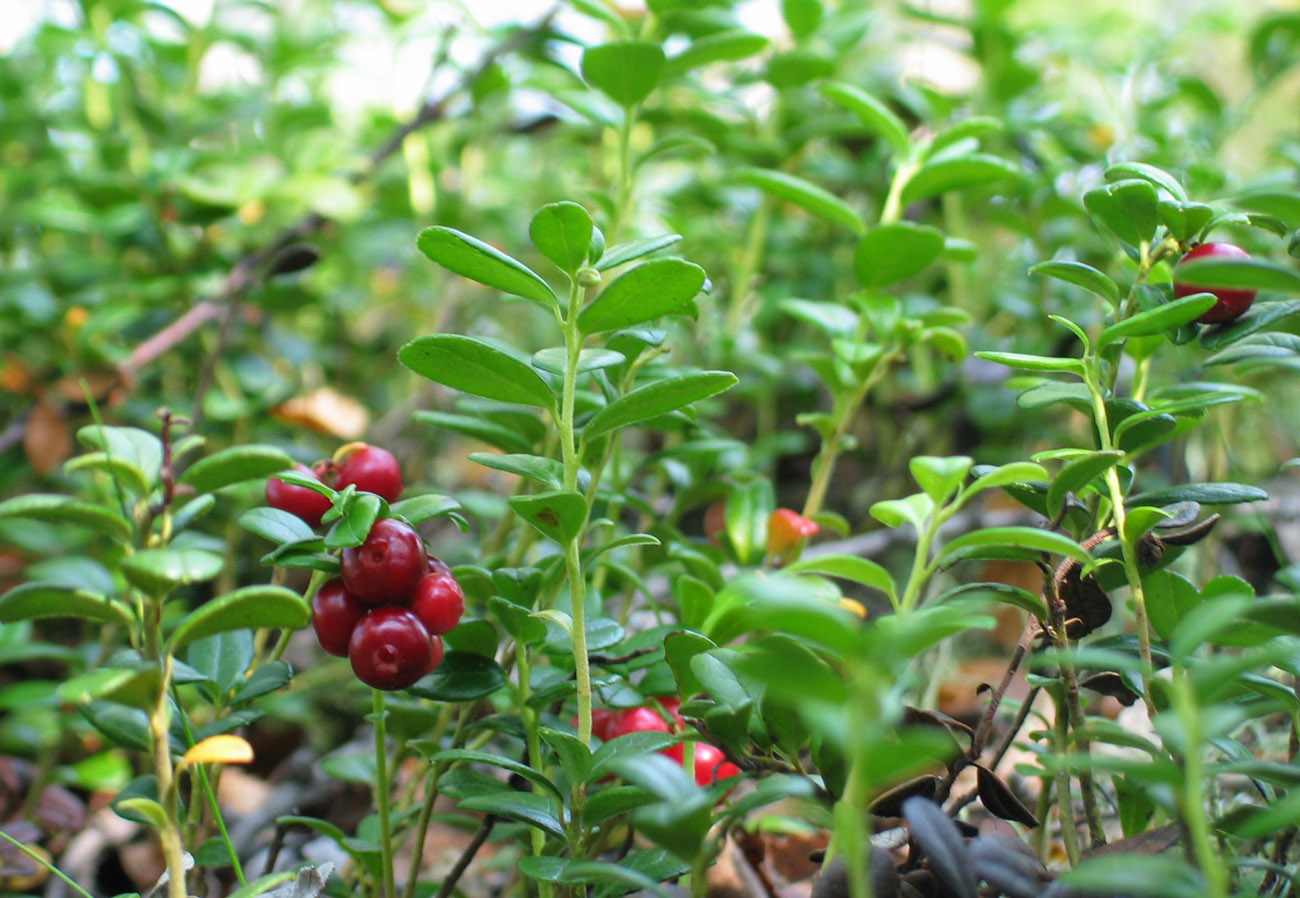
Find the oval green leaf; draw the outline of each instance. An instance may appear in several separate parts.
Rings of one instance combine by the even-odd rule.
[[[1032,266],[1029,270],[1030,275],[1043,275],[1067,282],[1083,288],[1105,299],[1113,305],[1118,303],[1120,296],[1119,288],[1109,277],[1100,271],[1084,263],[1070,260],[1052,260]]]
[[[907,155],[910,146],[907,130],[900,118],[881,101],[856,87],[843,83],[835,82],[821,86],[821,93],[828,99],[855,114],[870,129],[885,139],[899,157]]]
[[[1098,351],[1121,339],[1159,334],[1192,322],[1215,304],[1217,298],[1211,293],[1195,293],[1136,314],[1104,329],[1095,342]]]
[[[244,445],[227,448],[200,460],[186,470],[179,480],[201,494],[215,491],[229,485],[268,476],[293,466],[294,460],[280,448],[264,445]]]
[[[661,47],[656,43],[645,41],[620,41],[587,48],[581,59],[581,73],[587,83],[624,107],[632,107],[650,95],[658,84],[665,70],[666,58]]]
[[[478,239],[451,228],[435,226],[422,230],[417,239],[417,247],[429,259],[455,273],[508,294],[531,300],[549,309],[558,308],[558,300],[549,285],[538,275],[522,263]]]
[[[601,254],[593,266],[600,271],[605,271],[673,245],[681,241],[683,236],[676,234],[669,234],[627,242],[610,248]]]
[[[769,39],[762,35],[741,29],[730,29],[706,35],[692,42],[686,49],[667,60],[665,71],[669,74],[679,74],[715,62],[740,60],[759,53],[769,45]]]
[[[529,231],[531,240],[541,253],[563,271],[571,275],[586,262],[594,227],[591,217],[584,207],[576,203],[565,201],[546,205],[537,211],[530,224]]]
[[[306,626],[311,616],[310,609],[302,597],[295,592],[283,587],[268,585],[257,585],[242,588],[208,602],[189,615],[172,634],[168,641],[169,650],[174,652],[198,639],[231,630],[265,628],[296,629]]]
[[[1091,559],[1089,553],[1073,540],[1057,533],[1032,527],[1010,526],[987,528],[966,533],[952,540],[945,545],[939,557],[940,561],[951,561],[965,550],[990,547],[1022,549],[1072,557],[1084,561]]]
[[[683,308],[700,290],[705,282],[705,272],[700,266],[678,259],[659,259],[643,263],[618,277],[579,313],[578,324],[583,333],[589,334],[619,329],[642,323]]]
[[[117,541],[129,541],[133,532],[130,523],[121,515],[92,502],[65,495],[34,493],[12,498],[0,503],[0,518],[22,518],[60,523],[73,523],[101,532]]]
[[[107,595],[91,590],[74,588],[47,582],[32,582],[19,585],[0,596],[0,622],[5,623],[49,617],[72,617],[118,625],[128,631],[132,624],[132,617],[124,607],[111,600]]]
[[[200,549],[159,548],[155,549],[145,549],[123,559],[120,564],[122,572],[131,583],[150,595],[161,596],[177,586],[210,580],[216,577],[224,567],[224,559],[215,553]]]
[[[894,222],[877,226],[864,235],[855,249],[853,262],[854,270],[860,284],[867,289],[885,287],[917,274],[939,258],[944,248],[944,238],[940,231],[932,227],[909,222]]]
[[[583,429],[583,439],[589,441],[613,430],[676,410],[724,391],[738,383],[738,378],[729,371],[703,371],[664,379],[637,388],[612,402],[592,417]]]
[[[1123,241],[1135,247],[1152,237],[1158,221],[1158,206],[1156,189],[1150,181],[1138,179],[1127,179],[1096,188],[1084,194],[1084,206],[1104,226]]]
[[[401,348],[398,353],[399,360],[411,370],[433,381],[465,392],[495,400],[555,410],[555,397],[550,387],[532,367],[484,341],[471,337],[453,334],[436,334],[417,338]]]
[[[966,189],[1020,177],[1021,172],[1014,164],[997,156],[976,153],[969,155],[947,158],[927,163],[909,179],[902,192],[902,202],[906,204],[950,191]]]
[[[736,179],[758,187],[765,192],[799,206],[825,219],[848,228],[856,233],[862,233],[865,228],[861,219],[852,207],[827,190],[803,179],[783,172],[766,169],[746,168],[733,173]]]

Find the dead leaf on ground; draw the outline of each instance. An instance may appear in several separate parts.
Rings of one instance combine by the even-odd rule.
[[[38,474],[47,475],[57,469],[73,452],[72,434],[62,411],[41,397],[35,404],[27,420],[23,436],[24,451],[30,465]]]
[[[328,387],[322,387],[286,401],[272,410],[272,415],[280,420],[342,439],[352,440],[361,437],[369,427],[369,414],[361,403]]]

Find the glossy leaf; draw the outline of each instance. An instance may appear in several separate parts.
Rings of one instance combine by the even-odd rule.
[[[430,700],[444,702],[468,702],[487,696],[508,685],[504,669],[493,659],[473,652],[447,651],[437,669],[407,689],[411,694]]]
[[[734,374],[724,371],[703,371],[658,380],[635,389],[615,400],[595,414],[583,428],[583,439],[590,441],[606,433],[671,412],[727,390],[739,382]]]
[[[730,29],[701,36],[680,52],[666,61],[666,73],[677,74],[715,62],[740,60],[754,55],[765,49],[771,41],[762,35],[741,29]]]
[[[216,577],[224,567],[225,561],[220,555],[201,549],[160,548],[142,550],[123,559],[121,563],[121,571],[131,583],[150,595],[161,596],[177,586],[210,580]]]
[[[179,479],[180,483],[187,485],[200,494],[214,491],[233,484],[268,476],[293,466],[293,459],[284,451],[272,446],[250,444],[231,447],[217,452],[200,460],[186,470]]]
[[[134,619],[124,606],[112,600],[106,595],[90,590],[37,581],[21,584],[0,595],[0,622],[11,623],[18,621],[50,617],[73,617],[122,627],[125,632],[129,632]]]
[[[996,156],[976,153],[932,161],[927,163],[907,181],[902,193],[902,201],[906,204],[954,190],[961,190],[1021,177],[1021,172],[1014,164]]]
[[[910,145],[907,130],[899,117],[880,100],[849,84],[835,82],[821,86],[821,92],[823,96],[855,114],[869,129],[883,137],[900,158],[907,155]]]
[[[0,518],[20,518],[60,523],[72,523],[98,531],[117,541],[129,541],[133,532],[130,523],[121,515],[95,503],[69,496],[57,494],[29,493],[0,502]]]
[[[853,208],[830,192],[808,181],[781,171],[753,168],[745,168],[733,173],[736,179],[758,187],[765,192],[799,206],[820,217],[859,233],[864,231],[864,224]]]
[[[555,396],[550,387],[532,367],[509,354],[477,338],[453,334],[437,334],[417,338],[401,348],[398,353],[399,360],[412,371],[437,383],[472,394],[504,402],[539,407],[551,410],[555,409]]]
[[[964,550],[991,547],[1024,549],[1076,558],[1083,561],[1089,560],[1089,554],[1072,539],[1048,530],[1019,526],[985,528],[965,533],[948,542],[944,547],[939,557],[941,562],[955,560]]]
[[[421,231],[417,239],[417,247],[428,258],[452,272],[508,294],[531,300],[549,309],[557,308],[558,301],[550,286],[538,275],[526,266],[492,246],[469,235],[448,227],[434,226]]]
[[[1095,188],[1084,195],[1084,205],[1106,228],[1126,243],[1135,247],[1153,236],[1158,220],[1157,195],[1155,188],[1148,180],[1126,179]]]
[[[1047,497],[1047,512],[1054,519],[1061,511],[1069,494],[1078,492],[1099,475],[1115,465],[1124,457],[1121,451],[1098,451],[1072,460],[1064,465],[1051,483]]]
[[[1082,376],[1084,368],[1081,360],[1068,357],[1049,357],[1009,352],[979,351],[974,354],[980,358],[1010,367],[1025,370],[1076,374]]]
[[[1122,162],[1110,166],[1105,173],[1106,180],[1111,182],[1129,179],[1138,179],[1147,181],[1165,190],[1176,200],[1185,201],[1189,198],[1181,184],[1171,175],[1158,167],[1139,162]]]
[[[855,249],[853,263],[858,282],[866,289],[886,287],[919,273],[940,257],[944,247],[943,233],[932,227],[908,222],[895,222],[876,226],[863,236]]]
[[[631,107],[648,97],[659,83],[666,65],[665,55],[659,44],[646,41],[620,41],[587,48],[581,58],[581,73],[587,83],[624,107]]]
[[[618,366],[626,362],[626,357],[621,353],[607,349],[591,348],[584,348],[580,352],[575,370],[580,373]],[[566,369],[568,361],[566,348],[560,347],[553,347],[537,351],[532,358],[532,364],[541,370],[562,376]]]
[[[1067,282],[1083,288],[1105,299],[1114,306],[1120,300],[1120,290],[1113,280],[1100,271],[1084,263],[1070,260],[1052,260],[1034,265],[1029,270],[1030,275],[1043,275]]]
[[[851,555],[830,554],[806,557],[786,566],[783,570],[788,573],[813,573],[846,579],[882,591],[893,601],[897,601],[896,589],[893,578],[883,566],[871,560]]]
[[[513,496],[508,500],[511,508],[523,519],[542,533],[564,546],[581,532],[588,512],[585,495],[576,491],[557,490],[527,495]]]
[[[1300,274],[1288,267],[1265,260],[1244,258],[1230,259],[1218,257],[1203,257],[1180,263],[1174,273],[1178,283],[1193,286],[1239,288],[1270,291],[1300,295]]]
[[[1194,321],[1217,302],[1217,298],[1211,293],[1196,293],[1136,314],[1104,329],[1097,338],[1096,344],[1098,351],[1121,339],[1158,334],[1171,330]]]
[[[681,241],[683,236],[676,234],[669,234],[640,239],[615,246],[603,252],[594,265],[597,270],[604,271],[643,257],[673,245]]]
[[[537,211],[531,221],[529,229],[530,239],[542,254],[564,272],[572,274],[586,262],[594,227],[590,214],[579,204],[565,201],[546,205]]]
[[[1147,492],[1129,497],[1126,503],[1134,506],[1141,505],[1164,506],[1179,502],[1193,501],[1205,505],[1218,505],[1267,500],[1268,495],[1265,491],[1255,486],[1226,482],[1181,485]]]
[[[578,327],[588,334],[630,327],[682,309],[700,292],[705,280],[704,269],[679,259],[659,259],[646,262],[628,271],[612,282],[578,315]]]
[[[298,593],[283,587],[267,585],[245,587],[209,601],[190,614],[172,634],[168,641],[169,650],[176,651],[198,639],[231,630],[265,628],[298,629],[307,625],[311,616],[309,606]]]

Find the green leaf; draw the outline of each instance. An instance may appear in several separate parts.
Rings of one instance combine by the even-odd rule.
[[[693,41],[686,49],[667,60],[665,71],[669,74],[679,74],[714,62],[740,60],[759,53],[767,47],[769,39],[761,35],[741,29],[730,29],[706,35]]]
[[[1292,227],[1300,226],[1300,193],[1291,192],[1259,191],[1236,197],[1231,201],[1237,206],[1265,213],[1287,222]]]
[[[1082,376],[1084,368],[1082,360],[1066,357],[1049,357],[1017,353],[989,351],[977,351],[974,356],[1016,369],[1074,374]]]
[[[136,797],[120,800],[115,805],[115,809],[129,813],[136,814],[147,821],[149,825],[160,832],[168,831],[169,826],[168,817],[161,805],[155,800],[143,797]]]
[[[1047,477],[1045,469],[1040,465],[1030,462],[1012,462],[986,471],[978,476],[976,480],[966,488],[965,495],[972,496],[984,490],[1008,485],[1033,481],[1044,481]]]
[[[77,439],[83,445],[103,452],[115,462],[131,467],[138,481],[135,490],[139,495],[146,495],[157,482],[161,469],[163,453],[161,440],[154,434],[132,427],[92,425],[81,427],[77,433]]]
[[[65,616],[97,621],[104,624],[121,626],[129,634],[133,623],[132,616],[123,606],[111,600],[107,595],[91,590],[38,581],[21,584],[0,595],[0,622],[7,623],[40,618]]]
[[[1096,345],[1098,351],[1121,339],[1159,334],[1192,322],[1214,305],[1217,299],[1212,293],[1199,293],[1180,298],[1134,315],[1104,329],[1097,338]]]
[[[794,38],[801,40],[807,38],[815,32],[821,23],[823,16],[823,8],[820,0],[781,0],[781,13]]]
[[[1212,207],[1200,203],[1182,202],[1160,199],[1158,209],[1160,220],[1175,239],[1184,242],[1190,241],[1206,227],[1213,217],[1214,211]]]
[[[1106,180],[1112,182],[1133,179],[1144,180],[1167,191],[1175,200],[1186,201],[1188,197],[1183,187],[1173,176],[1161,169],[1148,164],[1137,162],[1123,162],[1110,166],[1105,173]]]
[[[649,238],[644,238],[615,246],[604,252],[594,266],[598,271],[605,271],[681,242],[682,236],[677,234],[668,234]]]
[[[561,767],[571,784],[585,783],[588,779],[592,761],[592,751],[575,736],[569,733],[546,727],[540,727],[540,734],[542,738],[556,754],[560,761]]]
[[[862,237],[854,251],[853,266],[859,283],[866,289],[885,287],[917,274],[938,259],[944,248],[943,233],[932,227],[904,221],[883,224],[873,228]]]
[[[645,262],[620,276],[604,289],[578,316],[578,327],[587,334],[630,327],[682,309],[696,296],[704,285],[705,271],[698,266],[676,258]]]
[[[559,490],[528,495],[514,496],[508,500],[510,506],[520,517],[542,533],[561,545],[565,545],[581,533],[588,514],[586,499],[582,492]]]
[[[589,826],[596,826],[612,818],[640,808],[655,800],[654,795],[647,790],[636,786],[612,786],[603,789],[588,797],[582,812],[583,821]]]
[[[845,227],[859,234],[865,230],[864,224],[852,207],[827,190],[803,179],[780,171],[755,168],[744,168],[733,173],[736,179],[758,187],[765,192],[799,206],[827,220]]]
[[[272,585],[256,585],[242,588],[207,602],[189,615],[172,634],[168,641],[169,650],[173,652],[198,639],[231,630],[265,628],[298,629],[307,625],[311,617],[310,609],[302,597],[292,590]]]
[[[871,130],[885,139],[899,157],[905,157],[909,153],[910,143],[906,127],[898,116],[878,99],[851,85],[835,82],[823,85],[820,90],[823,96],[855,114]]]
[[[494,659],[473,652],[447,651],[436,670],[410,687],[408,692],[419,697],[442,702],[462,702],[471,701],[488,696],[506,686],[508,682],[505,672]]]
[[[1300,356],[1300,336],[1288,333],[1276,332],[1268,332],[1249,336],[1205,359],[1203,365],[1207,367],[1244,362],[1266,362],[1273,359],[1294,359]]]
[[[699,633],[687,630],[672,632],[665,639],[665,658],[673,673],[680,695],[689,696],[703,691],[703,687],[692,671],[690,665],[691,658],[708,650],[716,647],[715,643]]]
[[[1274,291],[1285,293],[1300,293],[1300,274],[1287,267],[1261,259],[1227,259],[1203,257],[1185,262],[1181,262],[1175,267],[1174,276],[1179,284],[1220,288],[1239,288]]]
[[[942,457],[930,456],[916,456],[911,459],[909,466],[911,473],[926,494],[938,505],[946,501],[957,489],[965,479],[973,464],[973,459],[965,456]]]
[[[547,204],[537,211],[530,224],[529,231],[531,240],[541,253],[563,271],[571,275],[586,263],[594,226],[589,213],[579,204],[567,201]]]
[[[945,592],[934,601],[934,606],[953,601],[991,601],[1014,606],[1026,611],[1043,621],[1048,619],[1046,606],[1043,598],[1018,586],[993,582],[963,584]]]
[[[924,493],[918,493],[899,500],[885,500],[874,503],[869,510],[870,515],[893,529],[910,522],[919,533],[924,532],[925,521],[935,506],[933,500]]]
[[[199,549],[160,548],[142,550],[123,559],[120,564],[122,572],[131,583],[150,595],[161,596],[177,586],[210,580],[216,577],[224,567],[224,559],[215,553]]]
[[[583,439],[589,442],[606,433],[674,411],[724,391],[738,383],[738,378],[729,371],[701,371],[660,380],[641,386],[618,398],[595,414],[583,427]]]
[[[389,516],[401,518],[414,527],[426,521],[439,517],[447,516],[452,512],[461,510],[462,506],[452,497],[439,494],[428,493],[418,495],[390,504],[388,508]]]
[[[952,562],[967,550],[992,547],[1021,549],[1076,558],[1082,561],[1090,560],[1090,554],[1073,540],[1057,533],[1032,527],[1010,526],[986,528],[966,533],[948,542],[939,555],[939,563]]]
[[[926,150],[926,157],[936,156],[939,151],[960,142],[981,137],[987,134],[1004,130],[1004,124],[1000,119],[989,116],[972,116],[955,123],[936,134],[932,139]]]
[[[244,513],[238,519],[239,524],[252,533],[278,544],[294,543],[312,539],[316,535],[311,527],[295,515],[280,509],[259,506]]]
[[[1138,179],[1127,179],[1096,188],[1084,194],[1084,205],[1104,226],[1123,241],[1134,247],[1151,239],[1158,221],[1157,194],[1155,188],[1149,181]]]
[[[1235,321],[1221,325],[1203,327],[1198,338],[1203,348],[1214,350],[1231,344],[1249,335],[1257,332],[1275,322],[1300,312],[1300,301],[1290,300],[1271,302],[1256,302],[1251,309]]]
[[[513,759],[483,751],[468,749],[459,749],[437,750],[437,746],[430,742],[416,743],[414,747],[423,752],[430,748],[436,749],[426,755],[430,762],[458,762],[487,764],[517,775],[543,788],[562,801],[563,795],[558,786],[543,774],[529,766]],[[528,794],[513,792],[509,794]],[[538,798],[545,798],[539,794]]]
[[[558,301],[550,286],[538,275],[522,263],[478,239],[451,228],[435,226],[422,230],[417,239],[417,247],[429,259],[455,273],[508,294],[531,300],[548,309],[558,308]]]
[[[786,573],[814,573],[846,579],[884,592],[893,601],[897,601],[896,588],[893,578],[883,566],[871,560],[850,555],[829,554],[806,557],[783,568]]]
[[[1069,494],[1076,493],[1091,482],[1096,477],[1115,465],[1123,458],[1123,452],[1112,450],[1093,452],[1066,463],[1051,483],[1047,497],[1047,510],[1050,517],[1054,519],[1062,510]]]
[[[1105,299],[1114,306],[1119,302],[1120,296],[1119,288],[1112,279],[1100,271],[1084,263],[1068,260],[1051,260],[1034,265],[1029,270],[1030,275],[1042,275],[1065,281],[1085,289]]]
[[[562,487],[564,473],[562,464],[558,461],[547,457],[524,454],[471,453],[467,459],[483,466],[528,478],[555,489]]]
[[[986,154],[976,153],[968,155],[941,159],[926,163],[908,181],[902,192],[902,202],[906,204],[950,191],[966,189],[1020,177],[1021,173],[1018,167],[1002,158]]]
[[[587,48],[582,55],[581,72],[585,81],[622,106],[630,108],[648,97],[659,83],[666,65],[665,55],[659,44],[646,41],[620,41]]]
[[[412,371],[433,381],[468,393],[503,402],[539,407],[554,411],[556,398],[550,387],[531,366],[480,339],[454,334],[436,334],[417,338],[401,348],[398,353],[399,360]]]
[[[196,493],[208,493],[229,485],[268,476],[293,466],[293,459],[285,452],[275,447],[263,445],[242,445],[224,449],[198,461],[181,475],[179,482],[193,488]]]
[[[529,439],[513,429],[479,416],[424,410],[417,410],[412,417],[422,423],[456,432],[488,444],[506,452],[530,452],[535,446]]]
[[[33,493],[19,496],[0,502],[0,518],[20,518],[52,522],[77,524],[103,533],[116,541],[125,542],[130,540],[134,530],[124,516],[91,502],[66,495],[55,494]]]
[[[1164,506],[1179,502],[1192,501],[1207,505],[1218,505],[1267,500],[1268,494],[1263,490],[1254,486],[1228,482],[1212,482],[1181,485],[1143,493],[1129,497],[1126,503],[1135,507],[1141,505]]]
[[[337,519],[324,539],[324,546],[328,549],[347,548],[362,545],[386,504],[379,496],[369,493],[357,493],[348,505],[345,513]]]

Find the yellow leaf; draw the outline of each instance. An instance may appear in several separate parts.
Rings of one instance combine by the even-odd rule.
[[[243,764],[250,763],[253,759],[253,752],[251,744],[243,738],[235,735],[224,734],[206,738],[189,749],[182,758],[181,766],[204,763]]]

